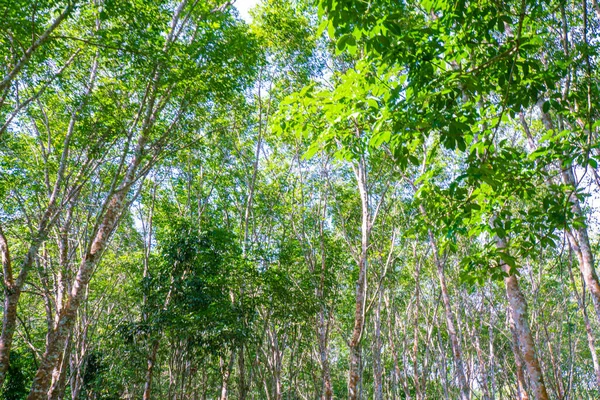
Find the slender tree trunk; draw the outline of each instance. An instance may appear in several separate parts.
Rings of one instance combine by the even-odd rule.
[[[492,312],[493,308],[492,304],[490,304],[490,319],[488,329],[489,343],[488,341],[489,355],[489,365],[488,370],[490,374],[491,388],[491,396],[494,400],[497,397],[495,396],[496,390],[496,369],[495,364],[496,356],[494,350],[494,321]]]
[[[419,356],[419,317],[421,305],[421,300],[420,277],[421,279],[420,270],[420,263],[417,261],[417,265],[415,267],[415,308],[413,326],[412,360],[413,378],[416,395],[415,396],[417,400],[421,400],[423,397],[423,392],[421,387],[418,354]],[[413,246],[413,258],[417,260],[416,242]]]
[[[79,356],[75,350],[70,357],[70,370],[71,372],[69,382],[70,380],[71,398],[73,400],[78,400],[79,396],[83,383],[83,375],[82,371],[84,363],[84,361],[79,359]]]
[[[3,315],[2,332],[0,336],[0,386],[2,388],[10,362],[10,354],[13,338],[17,323],[17,308],[23,285],[25,281],[45,236],[47,232],[47,227],[50,216],[50,209],[44,216],[40,226],[38,238],[33,241],[21,265],[21,269],[16,280],[13,278],[12,263],[8,243],[3,231],[0,226],[0,251],[2,255],[4,290],[4,300]]]
[[[454,363],[460,391],[460,396],[461,400],[469,400],[469,395],[470,389],[466,378],[461,346],[459,340],[455,322],[456,318],[452,309],[446,282],[443,262],[440,258],[436,242],[432,232],[429,228],[428,232],[430,243],[433,252],[434,262],[436,266],[438,279],[440,284],[442,299],[444,306],[447,327],[450,338],[453,354]],[[421,204],[420,209],[422,214],[425,215],[425,209]]]
[[[598,321],[600,322],[600,283],[595,269],[594,258],[591,247],[587,230],[585,214],[583,212],[579,200],[573,191],[569,198],[574,216],[582,222],[572,229],[567,231],[569,242],[576,254],[578,258],[580,270],[586,284],[591,294]],[[578,185],[571,165],[565,168],[561,168],[561,175],[563,183],[569,186],[575,191]],[[554,130],[554,124],[548,113],[544,112],[542,105],[540,104],[539,109],[544,127],[548,130]]]
[[[505,278],[506,291],[510,306],[510,311],[513,317],[516,332],[520,350],[524,360],[530,378],[532,391],[534,395],[535,399],[542,400],[548,399],[542,373],[536,353],[534,340],[530,330],[527,318],[527,307],[525,299],[518,284],[518,281],[515,275],[511,275]]]
[[[361,249],[358,262],[358,275],[356,283],[355,300],[354,326],[349,344],[350,355],[350,359],[348,383],[349,400],[357,400],[359,395],[358,387],[360,376],[359,370],[360,366],[360,344],[362,337],[364,326],[366,294],[367,286],[367,277],[366,273],[367,267],[367,253],[369,242],[370,225],[369,204],[367,191],[366,162],[362,156],[355,171],[358,187],[360,194],[362,211],[361,224]]]
[[[596,383],[600,388],[600,363],[599,363],[595,345],[595,338],[588,315],[585,302],[585,286],[583,289],[583,293],[580,295],[576,286],[573,274],[571,265],[569,265],[569,272],[570,278],[574,293],[576,297],[578,305],[583,314],[587,338],[587,341],[591,356],[596,377]]]
[[[396,348],[396,344],[394,340],[392,321],[392,316],[394,312],[390,305],[389,295],[385,294],[384,297],[384,303],[386,307],[388,338],[389,345],[392,356],[393,362],[393,388],[392,390],[394,398],[398,392],[398,385],[402,379],[402,385],[405,391],[406,398],[410,400],[410,393],[407,389],[406,381],[404,377],[401,378],[401,373],[399,361],[398,352]]]
[[[283,367],[282,360],[282,351],[279,342],[277,329],[274,326],[272,330],[271,329],[272,334],[271,338],[273,358],[273,396],[274,400],[281,400],[282,396],[281,372]]]
[[[491,400],[493,399],[490,394],[488,382],[488,374],[486,369],[486,365],[481,347],[480,338],[480,332],[478,332],[475,324],[472,324],[472,332],[471,336],[473,339],[476,351],[477,356],[477,360],[479,364],[479,371],[478,371],[481,376],[481,383],[483,391],[483,400]],[[478,315],[480,314],[479,310],[476,310]]]
[[[17,307],[21,292],[21,288],[14,285],[5,285],[4,294],[4,307],[2,333],[0,337],[0,388],[4,381],[10,360],[10,351],[14,334],[16,328],[17,316]]]
[[[18,61],[10,66],[12,67],[2,78],[0,82],[0,91],[3,92],[0,98],[0,108],[3,105],[8,94],[8,88],[16,78],[21,70],[25,67],[37,50],[50,40],[53,32],[66,20],[73,10],[78,2],[78,1],[69,2],[69,3],[65,9],[54,19],[50,25],[23,53]]]
[[[378,292],[378,297],[377,304],[374,315],[374,334],[372,346],[373,360],[374,395],[373,396],[374,400],[383,400],[382,370],[381,355],[382,346],[381,339],[381,313],[382,287]]]
[[[144,261],[143,278],[148,279],[150,272],[150,255],[152,244],[153,225],[157,185],[153,185],[152,190],[152,194],[149,212],[147,218],[147,223],[141,214],[140,218],[142,223],[144,242]],[[150,343],[150,350],[147,361],[146,375],[145,379],[143,395],[143,400],[149,400],[151,397],[151,393],[154,370],[158,349],[160,345],[160,340],[156,338]],[[143,293],[142,300],[142,304],[145,308],[148,302],[148,298],[147,293]],[[148,315],[145,311],[142,315],[143,322],[147,324],[149,323]],[[168,295],[163,308],[166,308],[170,299]]]
[[[68,233],[72,211],[71,206],[68,211],[66,221],[64,225],[60,230],[58,244],[59,251],[60,269],[58,275],[55,302],[56,310],[56,318],[62,307],[66,285],[66,280],[65,273],[69,266],[68,254],[69,250],[68,239]],[[63,352],[52,374],[52,381],[50,391],[48,397],[49,400],[57,400],[63,397],[66,384],[66,372],[70,356],[72,344],[74,339],[71,333],[67,338]],[[49,344],[50,334],[53,330],[57,321],[52,320],[50,313],[50,318],[46,344]],[[44,277],[45,286],[48,286],[47,277]]]
[[[567,231],[567,236],[571,247],[577,256],[579,263],[580,271],[592,297],[592,301],[599,323],[600,321],[600,286],[594,265],[594,260],[586,227],[579,227],[571,231]],[[578,201],[574,194],[571,195],[572,209],[576,217],[584,218]],[[565,183],[570,184],[572,178],[562,179]],[[565,175],[572,177],[572,171],[569,173],[563,173],[563,178]]]
[[[324,400],[331,400],[333,396],[333,391],[332,387],[329,363],[328,354],[327,321],[325,317],[325,310],[321,309],[318,316],[319,321],[318,332],[317,331],[318,337],[319,354],[321,366],[322,390],[322,394],[321,398]]]
[[[447,371],[446,352],[443,346],[444,341],[442,338],[441,329],[437,329],[437,339],[438,337],[437,345],[439,352],[438,359],[441,365],[438,368],[438,374],[441,378],[444,395],[445,400],[450,398],[448,388],[448,382]],[[437,325],[437,321],[434,321],[434,324]]]
[[[529,327],[526,300],[521,290],[516,276],[511,270],[510,266],[502,261],[501,266],[503,270],[507,275],[504,279],[507,297],[509,302],[509,312],[513,320],[519,349],[525,363],[530,379],[531,389],[536,400],[548,400],[548,396],[541,368],[537,357],[534,340]],[[506,251],[507,247],[506,242],[498,237],[496,237],[497,248],[501,251]]]
[[[512,315],[509,309],[509,322],[512,339],[511,347],[512,349],[515,361],[515,370],[517,381],[517,400],[529,400],[529,398],[526,389],[526,384],[521,352],[519,349],[519,341],[515,325]]]
[[[228,388],[229,380],[234,363],[235,359],[235,351],[232,349],[232,353],[226,366],[224,364],[222,367],[223,371],[222,372],[222,382],[221,389],[220,400],[228,400]]]
[[[50,391],[48,395],[48,400],[58,400],[62,398],[64,393],[65,386],[66,380],[66,373],[71,347],[72,339],[72,335],[69,335],[65,344],[63,353],[62,353],[59,361],[53,373],[51,386]]]
[[[244,344],[242,343],[239,348],[238,363],[238,384],[239,400],[245,400],[247,395],[248,390],[248,386],[246,382],[245,354],[244,353]]]
[[[153,374],[156,361],[157,354],[159,346],[160,340],[156,339],[152,342],[150,354],[148,355],[147,365],[145,383],[144,385],[143,400],[151,400],[151,391],[153,378]]]
[[[321,273],[319,285],[316,290],[317,298],[322,303],[318,315],[318,323],[317,332],[319,343],[320,360],[322,369],[322,400],[331,400],[333,397],[333,390],[331,378],[328,353],[329,349],[328,343],[329,337],[329,332],[330,318],[327,314],[327,308],[324,302],[324,291],[327,268],[326,246],[325,245],[323,224],[326,219],[325,215],[327,207],[323,205],[323,214],[321,222],[319,225],[320,251],[321,255]]]

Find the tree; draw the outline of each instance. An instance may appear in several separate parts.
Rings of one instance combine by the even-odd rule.
[[[598,5],[594,2],[506,2],[261,0],[244,23],[229,1],[38,1],[0,5],[4,23],[0,34],[0,222],[4,316],[0,347],[0,378],[3,396],[17,399],[226,398],[485,399],[596,398],[600,392],[596,337],[600,324],[596,291],[598,163]]]

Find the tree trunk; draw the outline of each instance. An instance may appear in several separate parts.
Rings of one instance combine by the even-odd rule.
[[[600,388],[600,363],[599,363],[595,346],[595,340],[594,335],[588,315],[585,302],[585,286],[583,289],[583,293],[580,295],[576,286],[572,270],[572,265],[569,265],[569,274],[574,293],[576,297],[578,305],[583,314],[586,331],[588,345],[592,359],[594,370],[596,377],[596,383]],[[570,261],[572,256],[570,253]],[[572,261],[569,263],[572,264]]]
[[[4,307],[2,333],[0,337],[0,387],[3,385],[10,360],[10,350],[12,346],[12,341],[16,327],[17,315],[17,307],[21,292],[21,288],[14,285],[9,286],[5,285],[4,294]]]
[[[415,393],[416,400],[421,400],[423,397],[423,391],[421,387],[419,368],[419,362],[418,358],[419,352],[419,313],[421,306],[421,291],[420,287],[421,279],[420,269],[421,267],[418,261],[415,267],[415,274],[414,278],[415,282],[415,311],[413,317],[413,329],[412,352],[411,351],[412,359],[413,378],[416,395]],[[416,242],[413,246],[413,259],[418,260],[416,254]]]
[[[78,1],[68,2],[67,7],[54,19],[50,25],[23,53],[21,57],[3,77],[0,83],[0,89],[3,93],[0,97],[0,107],[3,106],[9,91],[7,90],[12,83],[18,76],[21,71],[28,63],[37,50],[46,44],[52,38],[52,34],[68,17],[74,9]],[[0,135],[3,133],[0,129]]]
[[[589,289],[597,316],[600,323],[600,282],[595,270],[594,257],[591,248],[586,225],[586,218],[581,208],[580,202],[575,193],[571,193],[569,199],[575,218],[579,219],[579,224],[567,232],[570,244],[577,255],[580,269],[585,282]],[[561,169],[561,175],[563,183],[571,187],[574,192],[577,188],[577,184],[572,167],[570,165]],[[554,125],[549,114],[544,111],[541,102],[539,108],[543,123],[546,130],[554,130]]]
[[[369,214],[369,206],[367,190],[366,165],[364,158],[362,156],[355,171],[356,177],[361,200],[362,213],[361,234],[361,249],[358,262],[358,277],[356,283],[356,289],[354,325],[352,335],[349,344],[350,356],[348,384],[349,400],[354,400],[358,399],[358,387],[360,376],[359,372],[360,354],[360,344],[364,327],[365,309],[367,283],[366,281],[367,277],[366,273],[367,267],[367,253],[369,242],[370,219]]]
[[[159,340],[155,339],[152,343],[150,353],[147,362],[147,367],[144,388],[143,396],[143,400],[150,400],[151,396],[151,390],[152,386],[153,374],[154,369],[158,350],[159,346]]]
[[[283,351],[280,348],[277,329],[273,326],[271,340],[272,345],[273,361],[273,396],[274,400],[282,400],[282,394],[281,373],[283,365],[282,360],[282,355]],[[286,346],[280,346],[284,348]]]
[[[382,287],[378,292],[378,302],[375,309],[374,320],[374,336],[372,345],[373,361],[374,392],[373,397],[374,400],[383,400],[382,370],[381,355],[382,348],[381,337],[381,313]]]
[[[525,377],[523,367],[522,357],[521,353],[519,349],[519,340],[517,334],[515,324],[511,313],[509,309],[509,320],[510,328],[512,339],[511,348],[512,348],[515,361],[515,370],[517,381],[517,400],[529,400],[529,398],[526,390]]]
[[[481,346],[480,337],[480,333],[476,327],[476,324],[471,324],[472,328],[471,337],[474,343],[477,356],[477,360],[479,364],[479,374],[481,377],[481,384],[483,392],[483,400],[493,400],[493,397],[491,396],[488,384],[488,373],[485,366],[486,365],[483,354]],[[481,316],[483,310],[476,310],[477,314]],[[465,297],[468,295],[463,292]]]
[[[529,326],[526,300],[518,284],[517,276],[511,271],[511,267],[503,261],[501,264],[502,269],[507,275],[504,279],[509,306],[509,312],[514,324],[515,332],[520,352],[523,357],[530,379],[531,389],[536,400],[548,400],[548,396],[544,381],[542,371],[536,353],[535,344]],[[507,246],[505,240],[496,237],[497,248],[501,251],[506,251]]]
[[[406,398],[410,400],[410,393],[407,389],[406,381],[403,376],[403,379],[401,373],[399,360],[398,353],[394,339],[392,321],[392,316],[394,312],[390,304],[389,295],[385,293],[384,298],[384,302],[386,309],[388,337],[388,340],[393,362],[393,387],[392,391],[394,399],[399,392],[398,387],[400,380],[402,380],[402,385],[405,391]]]
[[[238,400],[245,400],[247,395],[248,390],[248,386],[246,382],[246,373],[245,362],[244,347],[243,343],[239,346],[238,365],[238,389],[239,395]]]
[[[70,358],[70,364],[71,370],[70,379],[71,399],[76,400],[79,398],[79,394],[82,388],[83,384],[83,371],[84,361],[79,360],[73,353]]]
[[[436,264],[438,278],[440,285],[446,320],[446,324],[450,338],[453,354],[454,363],[456,370],[456,374],[460,390],[460,400],[469,400],[469,395],[470,389],[466,377],[462,355],[462,351],[458,336],[455,322],[456,318],[452,309],[446,282],[443,262],[440,258],[436,242],[432,232],[429,228],[428,232],[430,243],[432,248],[435,266]],[[420,209],[421,213],[425,216],[425,209],[421,204]]]
[[[58,400],[63,398],[66,381],[66,372],[70,353],[72,340],[71,335],[69,335],[64,346],[64,350],[61,354],[60,359],[53,373],[51,387],[48,396],[48,400]]]
[[[322,384],[322,394],[321,398],[324,400],[330,400],[333,398],[333,394],[328,355],[328,351],[327,324],[325,316],[325,310],[321,309],[318,317],[319,321],[318,332],[317,331],[319,342],[318,344],[319,348],[319,354],[321,366]]]
[[[600,285],[594,264],[594,259],[586,227],[580,226],[571,231],[567,231],[567,236],[571,247],[577,256],[579,263],[580,271],[592,297],[592,302],[594,306],[599,323],[600,321]],[[570,199],[575,217],[585,221],[585,217],[580,207],[579,201],[573,193],[570,197]],[[569,167],[568,171],[563,171],[562,175],[564,183],[569,185],[574,188],[574,177],[571,169]]]
[[[229,360],[228,364],[221,369],[223,369],[222,374],[222,382],[221,389],[220,400],[228,400],[228,386],[229,380],[235,359],[235,351],[232,350],[232,353]]]
[[[21,269],[16,280],[13,279],[12,262],[10,255],[8,243],[0,226],[0,250],[2,256],[4,287],[4,300],[2,332],[0,336],[0,386],[2,388],[10,362],[10,354],[17,321],[17,308],[23,285],[25,281],[47,231],[51,210],[49,209],[44,216],[40,225],[38,237],[31,245],[21,265]]]

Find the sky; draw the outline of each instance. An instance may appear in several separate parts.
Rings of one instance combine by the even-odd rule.
[[[248,13],[248,11],[256,5],[259,1],[260,0],[236,0],[234,4],[234,5],[238,10],[240,14],[240,15],[245,21],[249,23],[250,21],[250,17]]]

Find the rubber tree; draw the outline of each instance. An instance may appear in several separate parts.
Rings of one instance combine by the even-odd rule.
[[[90,5],[89,13],[81,16],[91,18],[97,30],[116,29],[121,36],[108,36],[108,40],[121,40],[132,43],[139,39],[139,34],[149,34],[145,28],[140,31],[123,29],[122,22],[130,18],[141,18],[155,27],[145,47],[137,49],[142,55],[134,73],[128,76],[130,87],[120,93],[125,94],[125,99],[133,100],[123,111],[134,111],[126,117],[127,123],[114,128],[125,141],[113,147],[117,161],[108,181],[104,198],[98,207],[94,226],[66,301],[60,311],[57,323],[44,352],[29,395],[30,399],[42,398],[49,388],[51,374],[56,364],[66,339],[70,333],[93,272],[99,263],[122,216],[138,193],[145,177],[163,153],[178,148],[169,142],[179,135],[182,146],[187,139],[183,135],[183,125],[200,127],[206,122],[204,108],[197,113],[190,113],[190,106],[218,101],[245,84],[248,74],[254,70],[246,64],[244,58],[235,61],[227,60],[224,51],[214,50],[218,48],[234,51],[248,43],[244,29],[240,28],[228,12],[226,4],[182,1],[176,4],[157,2],[148,5],[142,15],[135,7],[113,8]],[[95,64],[103,68],[121,67],[111,64],[114,48],[108,46],[95,49]],[[201,35],[202,27],[208,25],[222,27],[222,35]],[[180,68],[174,70],[173,66],[185,50],[192,55]],[[222,85],[224,73],[231,79],[227,84]],[[108,84],[101,88],[110,92],[113,88]],[[154,57],[147,58],[143,52],[150,52]],[[191,36],[187,35],[190,29],[197,33]],[[240,74],[231,74],[231,67]]]

